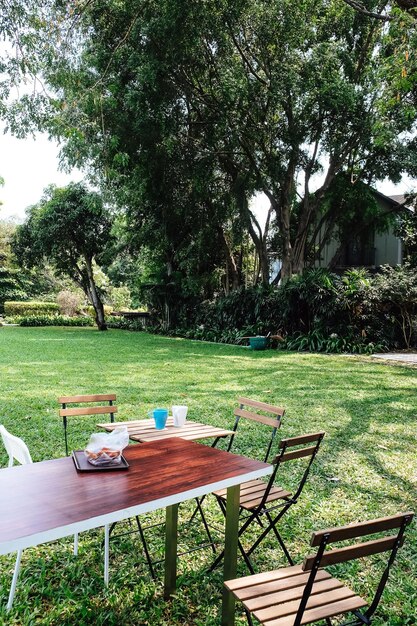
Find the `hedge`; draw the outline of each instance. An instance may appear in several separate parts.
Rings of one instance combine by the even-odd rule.
[[[91,317],[79,316],[72,317],[59,315],[50,316],[44,315],[36,315],[32,316],[22,316],[13,318],[13,321],[21,326],[29,327],[52,326],[77,326],[82,327],[91,326],[95,326],[95,322]]]
[[[90,305],[86,307],[81,307],[83,311],[85,311],[89,316],[94,317],[95,315],[95,311],[93,306]],[[113,307],[109,305],[103,305],[105,317],[111,314],[113,310]]]
[[[4,304],[4,312],[6,317],[14,317],[18,316],[27,317],[38,316],[42,317],[49,316],[56,316],[60,314],[60,308],[58,304],[53,302],[23,301],[6,301]],[[87,307],[82,307],[89,317],[94,318],[95,314],[94,308],[91,306],[85,306]],[[104,311],[106,317],[112,313],[112,307],[108,305],[104,305]]]
[[[59,314],[59,307],[57,303],[51,302],[25,301],[26,302],[18,301],[6,301],[4,304],[4,312],[6,317],[23,316],[55,316]]]

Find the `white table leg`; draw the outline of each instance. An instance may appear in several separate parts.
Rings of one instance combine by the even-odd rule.
[[[104,583],[107,588],[109,581],[109,526],[107,523],[104,527],[105,534],[104,549]]]
[[[18,578],[20,567],[21,558],[23,550],[18,550],[16,560],[14,572],[8,600],[7,607],[7,611],[10,611],[13,601],[15,593]]]

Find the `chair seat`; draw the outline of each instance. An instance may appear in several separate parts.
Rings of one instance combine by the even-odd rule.
[[[264,626],[293,626],[301,598],[310,573],[303,571],[301,565],[297,565],[225,582],[225,585]],[[313,588],[300,624],[307,624],[366,606],[368,603],[323,569],[317,572]]]
[[[257,479],[241,484],[240,492],[240,507],[247,510],[256,509],[262,501],[265,491],[267,487],[267,483]],[[290,497],[291,493],[279,487],[273,486],[269,492],[266,502],[272,502],[279,499],[284,499]],[[222,489],[214,492],[214,495],[224,500],[226,499],[227,489]]]

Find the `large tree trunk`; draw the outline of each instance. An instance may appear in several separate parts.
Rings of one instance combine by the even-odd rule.
[[[107,330],[107,325],[105,321],[104,307],[97,290],[96,284],[95,284],[92,266],[92,261],[90,258],[86,258],[86,268],[88,280],[88,294],[94,309],[95,313],[95,320],[99,331],[103,331]]]
[[[267,238],[269,226],[270,212],[266,221],[264,234],[262,231],[258,222],[253,214],[247,209],[250,217],[248,223],[248,230],[256,249],[259,265],[259,274],[263,285],[268,285],[270,276],[269,260],[267,252]],[[258,230],[258,234],[255,229],[254,224]]]
[[[295,189],[295,185],[294,181],[296,166],[296,155],[294,154],[290,160],[287,169],[286,175],[281,190],[278,215],[281,233],[282,243],[282,257],[281,280],[286,280],[290,278],[294,272],[294,256],[291,238],[291,232],[290,228],[291,220],[291,211],[293,196]]]
[[[325,193],[334,179],[337,171],[337,167],[333,158],[331,160],[323,184],[311,198],[309,189],[310,171],[306,171],[304,194],[301,211],[299,218],[299,224],[294,244],[293,253],[293,273],[301,274],[305,267],[309,254],[316,243],[317,232],[313,228],[313,237],[310,233],[311,227],[315,222],[318,208],[323,199]],[[311,164],[311,171],[314,164],[315,156]]]
[[[250,209],[247,197],[247,186],[241,176],[241,173],[235,164],[223,158],[221,162],[230,176],[232,181],[232,187],[236,202],[240,212],[242,222],[246,227],[252,240],[257,252],[259,263],[259,273],[263,284],[269,285],[269,261],[266,244],[270,218],[269,215],[263,235],[259,224]],[[240,276],[240,284],[243,283]],[[232,266],[229,265],[229,271]]]
[[[226,295],[228,294],[230,289],[235,290],[241,285],[241,278],[240,273],[229,242],[227,238],[226,234],[222,226],[219,226],[218,229],[219,237],[225,253],[226,259],[226,278],[224,287]]]

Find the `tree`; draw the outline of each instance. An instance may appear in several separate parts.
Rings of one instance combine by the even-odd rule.
[[[410,348],[413,335],[415,328],[414,322],[417,309],[417,269],[405,264],[402,266],[397,265],[396,267],[384,266],[381,269],[381,273],[375,276],[369,296],[375,302],[379,303],[379,307],[384,311],[385,315],[391,317],[391,323],[396,325],[401,332],[406,348]]]
[[[4,309],[4,302],[8,300],[26,299],[27,295],[26,290],[27,284],[25,284],[24,276],[22,272],[12,267],[11,258],[10,242],[16,227],[14,224],[3,221],[0,221],[0,314]]]
[[[98,193],[90,191],[81,183],[72,183],[65,188],[49,187],[38,205],[29,208],[26,222],[17,228],[16,235],[13,242],[13,250],[21,264],[32,267],[40,264],[46,259],[53,264],[59,274],[69,276],[84,292],[94,308],[97,327],[101,330],[107,330],[101,296],[94,277],[94,262],[99,263],[111,241],[111,217]]]
[[[393,47],[400,37],[397,22],[388,24],[356,11],[338,0],[268,2],[251,0],[193,3],[170,0],[138,0],[128,5],[107,0],[104,6],[90,5],[78,21],[83,40],[78,56],[66,58],[65,71],[47,75],[50,82],[62,91],[60,114],[51,130],[62,137],[62,127],[77,129],[65,136],[64,154],[74,164],[90,164],[101,179],[129,209],[132,224],[151,239],[156,233],[168,265],[179,256],[178,238],[185,239],[184,251],[200,236],[229,252],[229,268],[238,276],[232,243],[224,236],[231,222],[234,233],[250,233],[261,261],[263,282],[269,281],[266,241],[250,212],[248,200],[254,191],[263,191],[269,198],[282,253],[282,278],[301,272],[312,257],[315,225],[322,216],[325,195],[338,174],[344,173],[352,186],[361,180],[368,184],[387,177],[397,181],[403,171],[416,173],[414,77],[400,83]],[[369,1],[366,8],[375,12],[381,3]]]
[[[239,251],[248,232],[259,254],[262,281],[269,280],[267,242],[249,209],[249,197],[257,190],[268,195],[282,253],[282,277],[301,272],[312,257],[315,224],[321,219],[325,195],[338,173],[346,174],[353,187],[360,179],[368,184],[388,176],[397,182],[403,172],[416,173],[415,127],[417,99],[415,61],[410,51],[415,40],[415,19],[406,12],[375,0],[365,2],[367,13],[387,12],[393,20],[378,20],[339,0],[306,0],[296,3],[286,0],[228,0],[184,3],[180,0],[135,0],[128,4],[109,0],[71,4],[50,2],[46,20],[38,20],[36,27],[48,45],[35,51],[46,81],[54,91],[54,98],[45,99],[50,108],[44,122],[51,133],[64,141],[63,156],[72,164],[90,167],[102,186],[112,192],[128,213],[133,242],[141,246],[147,239],[166,265],[168,274],[178,268],[194,273],[208,271],[226,258],[232,287],[240,283]]]
[[[390,13],[391,6],[385,7],[389,11],[384,12],[384,6],[379,10],[373,11],[368,9],[366,5],[362,2],[357,0],[342,0],[347,4],[357,11],[367,16],[384,21],[390,21],[394,19]],[[417,2],[414,0],[397,0],[394,4],[403,11],[410,13],[413,17],[417,17]]]

